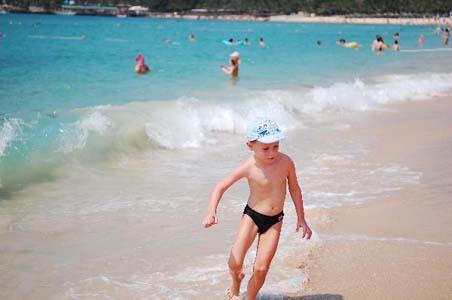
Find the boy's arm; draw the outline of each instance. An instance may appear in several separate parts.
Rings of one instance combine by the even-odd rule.
[[[246,177],[249,167],[250,161],[247,161],[233,171],[230,175],[225,178],[219,183],[215,187],[210,199],[207,216],[205,218],[202,224],[206,228],[218,223],[218,219],[216,213],[217,208],[220,201],[225,191],[233,184],[241,178]]]
[[[303,205],[302,192],[300,187],[298,183],[295,166],[294,162],[290,158],[289,161],[288,184],[290,194],[294,204],[296,210],[297,218],[297,225],[296,229],[298,232],[301,227],[303,231],[302,237],[305,238],[310,239],[312,232],[305,220],[304,215],[304,209]]]

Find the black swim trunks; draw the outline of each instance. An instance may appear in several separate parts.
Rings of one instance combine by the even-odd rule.
[[[263,233],[264,233],[271,227],[275,224],[283,220],[284,214],[283,210],[281,213],[280,213],[274,216],[270,216],[264,215],[254,210],[247,205],[246,206],[243,213],[244,214],[248,215],[254,222],[257,225],[258,229],[258,233],[262,234]]]

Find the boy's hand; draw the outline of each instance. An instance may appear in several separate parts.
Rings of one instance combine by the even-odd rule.
[[[298,232],[301,227],[302,229],[302,238],[306,238],[308,240],[311,238],[312,232],[311,230],[304,219],[303,220],[299,220],[297,223],[296,231]]]
[[[218,218],[216,214],[209,214],[204,220],[202,224],[205,228],[207,228],[218,223]]]

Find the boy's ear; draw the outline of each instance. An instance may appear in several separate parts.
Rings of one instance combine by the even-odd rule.
[[[246,144],[249,149],[249,150],[253,150],[252,147],[253,143],[249,141],[247,141]]]

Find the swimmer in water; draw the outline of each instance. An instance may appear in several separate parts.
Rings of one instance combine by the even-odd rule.
[[[140,74],[144,74],[150,71],[150,68],[145,64],[145,60],[143,55],[139,54],[137,54],[135,61],[136,59],[135,73]]]
[[[233,78],[237,78],[238,76],[239,67],[240,53],[236,51],[234,51],[234,52],[230,54],[230,58],[231,66],[229,67],[222,65],[220,66],[223,71],[224,72],[229,75]]]
[[[418,40],[418,44],[421,48],[422,47],[424,42],[424,38],[423,34],[420,34]]]
[[[378,52],[382,52],[386,47],[386,46],[383,39],[380,35],[376,35],[376,37],[373,42],[372,45],[372,50]]]
[[[352,49],[359,50],[359,45],[358,43],[353,41],[354,42],[345,42],[347,41],[343,38],[342,38],[338,40],[340,41],[335,42],[340,46],[346,48],[350,48]]]
[[[400,46],[397,39],[396,41],[395,39],[393,46],[393,50],[398,51],[400,51]]]
[[[449,45],[450,33],[448,28],[445,28],[443,37],[444,45],[447,46]]]
[[[393,36],[394,41],[399,41],[400,37],[400,35],[397,31]]]

